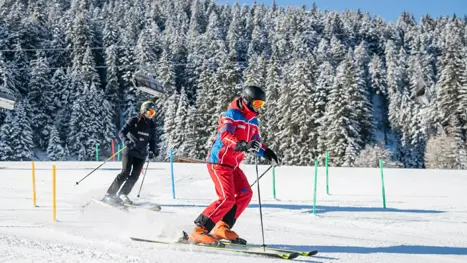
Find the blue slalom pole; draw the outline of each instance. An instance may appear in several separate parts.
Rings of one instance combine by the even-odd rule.
[[[172,188],[173,199],[176,199],[175,192],[174,174],[173,163],[173,152],[171,148],[170,151],[170,156],[171,172]]]

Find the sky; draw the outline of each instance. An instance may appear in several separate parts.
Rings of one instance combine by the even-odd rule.
[[[389,22],[396,22],[401,13],[405,11],[412,13],[417,21],[425,14],[429,14],[435,18],[444,15],[452,16],[455,12],[457,16],[462,17],[467,14],[467,0],[313,0],[276,0],[276,4],[280,6],[300,6],[305,5],[308,10],[311,6],[315,2],[319,10],[336,10],[340,12],[344,10],[356,10],[359,8],[364,12],[368,12],[372,15],[376,15]],[[217,3],[222,4],[228,3],[231,4],[237,2],[241,5],[246,4],[251,6],[254,0],[216,0]],[[256,0],[257,3],[263,3],[266,5],[271,5],[272,0]]]

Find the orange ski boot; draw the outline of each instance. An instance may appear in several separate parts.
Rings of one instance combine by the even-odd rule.
[[[219,221],[214,228],[211,233],[212,233],[212,236],[220,240],[221,239],[233,241],[235,241],[240,237],[234,231],[230,230],[230,226],[226,223],[222,221]]]
[[[201,227],[197,226],[195,226],[195,227],[188,237],[188,242],[203,245],[216,246],[220,243],[215,237],[211,236],[207,230]]]

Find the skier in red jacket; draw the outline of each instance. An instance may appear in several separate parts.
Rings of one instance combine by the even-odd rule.
[[[245,86],[243,94],[232,102],[225,113],[221,116],[218,126],[218,131],[207,157],[208,163],[207,167],[219,199],[205,209],[194,222],[196,226],[188,238],[189,242],[202,243],[212,245],[217,244],[219,240],[224,239],[234,241],[242,240],[231,228],[250,202],[253,194],[247,178],[239,166],[245,156],[245,152],[254,151],[260,156],[270,161],[276,166],[279,162],[275,153],[260,142],[259,124],[256,118],[266,99],[266,94],[262,89],[256,86]]]

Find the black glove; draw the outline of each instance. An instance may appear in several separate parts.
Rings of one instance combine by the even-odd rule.
[[[153,151],[150,151],[149,154],[148,158],[149,156],[149,160],[153,160],[155,157],[155,155]]]
[[[248,143],[249,150],[248,148],[249,151],[254,151],[258,152],[260,150],[261,144],[261,143],[255,140],[253,140]]]
[[[135,145],[135,143],[129,139],[127,139],[129,138],[125,139],[124,143],[125,145],[128,149],[132,149]]]
[[[235,151],[241,152],[243,151],[247,151],[248,149],[248,143],[246,141],[240,140],[242,141],[238,141],[236,145]]]
[[[248,144],[247,142],[242,140],[242,141],[237,142],[237,144],[235,150],[236,151],[242,152],[253,151],[259,151],[261,144],[257,141],[256,140],[250,141]]]
[[[277,155],[271,149],[267,148],[264,153],[264,158],[269,161],[272,162],[272,165],[275,166],[279,165],[279,161]]]

